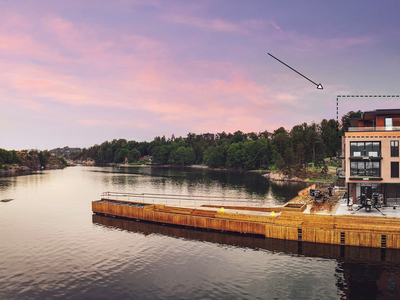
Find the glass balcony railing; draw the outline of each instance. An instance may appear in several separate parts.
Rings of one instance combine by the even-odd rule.
[[[365,171],[355,170],[351,169],[350,172],[350,176],[353,177],[380,177],[380,175],[379,170],[363,170]]]
[[[381,151],[370,151],[364,150],[362,151],[351,151],[350,153],[350,157],[381,157]]]
[[[348,132],[362,132],[387,131],[400,131],[400,127],[398,126],[383,126],[381,127],[350,127],[348,128]]]

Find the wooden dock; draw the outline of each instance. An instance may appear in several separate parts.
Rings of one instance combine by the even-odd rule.
[[[273,252],[280,252],[304,255],[310,257],[328,258],[329,259],[335,258],[339,261],[369,263],[380,263],[384,262],[400,264],[400,250],[395,249],[357,247],[317,243],[310,243],[287,240],[268,238],[264,238],[261,236],[254,236],[235,234],[231,234],[217,231],[199,230],[193,230],[189,227],[175,226],[163,226],[159,223],[152,222],[132,221],[131,219],[117,218],[97,214],[93,214],[92,219],[93,224],[109,228],[116,228],[120,230],[142,234],[146,236],[150,234],[158,234],[175,238],[208,242],[254,249],[262,249]]]
[[[92,202],[92,209],[94,213],[147,221],[165,224],[170,224],[189,227],[249,234],[261,235],[265,237],[286,240],[341,245],[382,248],[400,249],[400,218],[390,217],[377,217],[353,215],[326,215],[287,211],[283,209],[278,216],[273,216],[264,208],[249,208],[243,209],[235,206],[235,211],[226,208],[225,213],[210,205],[199,208],[192,208],[107,199]]]

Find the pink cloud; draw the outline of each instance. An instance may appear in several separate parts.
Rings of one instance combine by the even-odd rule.
[[[197,27],[204,28],[216,31],[227,32],[232,32],[242,34],[248,34],[248,31],[237,24],[219,19],[207,19],[196,17],[185,15],[172,14],[164,16],[164,19],[171,22],[183,24],[192,26]]]
[[[111,128],[115,127],[120,128],[124,128],[128,127],[135,128],[147,129],[151,128],[151,124],[147,122],[137,121],[127,120],[121,119],[117,120],[113,119],[114,120],[94,119],[82,119],[78,120],[79,125],[96,127],[99,126],[106,126],[107,128]]]
[[[85,119],[83,120],[78,120],[78,123],[82,124],[80,125],[90,126],[105,125],[109,126],[114,124],[114,122],[101,119]]]
[[[266,124],[278,123],[272,116],[267,119],[264,115],[276,113],[277,116],[291,109],[302,106],[298,102],[301,93],[309,93],[302,82],[288,91],[278,89],[283,85],[276,82],[288,75],[285,69],[282,74],[268,75],[264,83],[260,84],[252,77],[249,67],[234,61],[186,59],[177,64],[173,57],[179,51],[173,47],[155,39],[133,33],[129,34],[99,27],[94,28],[87,24],[71,22],[54,15],[47,15],[38,23],[46,26],[41,39],[36,38],[32,35],[21,33],[11,36],[0,30],[0,40],[4,46],[0,51],[9,55],[19,54],[21,61],[8,62],[0,58],[1,68],[8,71],[0,75],[0,80],[4,82],[16,92],[18,104],[35,111],[39,110],[41,105],[36,99],[62,103],[80,107],[89,106],[123,109],[142,112],[148,118],[164,124],[173,124],[183,129],[193,128],[199,131],[235,131],[239,129],[244,131],[265,130]],[[239,34],[247,34],[250,28],[268,28],[271,33],[270,39],[277,37],[291,39],[298,45],[307,45],[307,47],[320,47],[322,42],[314,39],[303,40],[294,34],[283,32],[274,22],[262,22],[252,21],[236,24],[218,19],[211,20],[187,17],[179,17],[175,15],[170,21],[209,29],[220,32],[233,32]],[[134,127],[145,129],[151,128],[150,122],[123,120],[114,115],[110,121],[93,118],[81,119],[79,123],[86,126]],[[45,63],[30,63],[29,58],[42,59]]]

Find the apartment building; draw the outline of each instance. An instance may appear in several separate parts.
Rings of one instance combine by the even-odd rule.
[[[400,109],[378,109],[371,111],[367,111],[362,114],[361,118],[354,118],[349,121],[351,125],[342,140],[342,149],[340,157],[343,159],[343,169],[348,190],[348,196],[353,199],[354,204],[357,198],[363,193],[370,199],[373,193],[377,193],[382,194],[384,204],[390,206],[400,205],[400,187],[399,168],[400,160],[399,153],[400,131]]]

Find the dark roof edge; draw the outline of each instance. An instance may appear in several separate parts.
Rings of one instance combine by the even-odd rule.
[[[364,114],[374,114],[378,115],[383,114],[400,114],[400,109],[375,109],[377,110],[369,111],[365,111]]]

